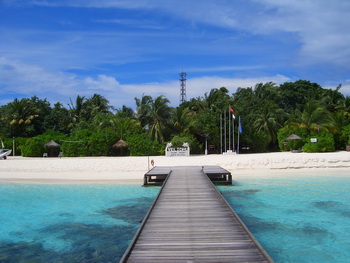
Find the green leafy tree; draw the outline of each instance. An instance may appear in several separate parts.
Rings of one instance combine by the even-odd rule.
[[[306,144],[302,147],[302,151],[311,153],[314,152],[331,152],[335,151],[333,134],[328,132],[322,131],[323,132],[318,132],[312,131],[314,132],[311,132]],[[311,142],[311,138],[316,138],[318,142]]]
[[[299,80],[295,82],[287,82],[281,85],[280,86],[281,93],[282,97],[281,103],[283,107],[288,111],[292,111],[296,109],[303,111],[303,107],[308,101],[313,100],[320,100],[322,97],[322,93],[323,89],[319,84],[304,80]]]
[[[161,95],[151,102],[150,106],[151,106],[149,113],[149,117],[151,122],[149,128],[149,132],[152,139],[156,140],[160,143],[164,143],[168,136],[167,137],[167,132],[169,128],[170,108],[168,105],[169,101],[169,100],[162,95]]]
[[[58,101],[54,106],[46,120],[47,124],[47,130],[57,131],[58,132],[63,133],[68,135],[70,133],[70,129],[69,126],[72,120],[70,118],[68,109],[64,108],[62,104]]]
[[[191,128],[193,128],[194,124],[194,120],[193,119],[194,113],[190,112],[191,111],[187,108],[179,106],[179,107],[173,109],[171,113],[171,125],[175,134],[185,133],[189,133]]]
[[[287,123],[287,128],[300,128],[305,129],[309,131],[335,131],[335,126],[334,119],[332,115],[319,101],[315,100],[310,100],[312,101],[307,102],[304,108],[303,113],[297,110],[295,117],[290,119]]]
[[[132,108],[128,107],[124,105],[123,105],[121,109],[117,110],[116,116],[119,117],[135,119],[135,113]]]
[[[84,111],[82,113],[86,121],[88,121],[88,122],[93,119],[93,118],[96,114],[103,113],[107,114],[111,108],[111,106],[109,106],[109,101],[101,95],[99,94],[94,94],[94,95],[86,100],[83,104]]]
[[[126,117],[119,117],[115,116],[114,118],[110,120],[111,126],[112,124],[112,129],[115,133],[117,138],[125,140],[126,138],[129,134],[139,133],[143,132],[139,122],[137,120]]]
[[[253,120],[254,118],[253,126],[256,132],[255,133],[263,132],[265,135],[267,139],[267,143],[270,144],[276,144],[277,140],[277,133],[278,129],[282,127],[280,123],[279,118],[281,116],[281,112],[278,108],[277,110],[276,105],[275,105],[271,103],[266,103],[263,107],[261,111],[259,113],[253,114]]]
[[[164,146],[157,141],[151,139],[144,133],[140,133],[142,134],[133,134],[128,136],[127,138],[128,150],[130,151],[130,155],[135,156],[153,156],[160,155],[164,154]]]
[[[34,106],[29,99],[24,98],[20,100],[16,99],[12,102],[7,105],[8,109],[6,112],[6,116],[4,116],[11,127],[12,132],[11,133],[12,136],[25,137],[29,134],[28,130],[32,123],[34,119],[39,116],[39,109]]]
[[[69,108],[69,112],[71,117],[72,122],[71,122],[70,126],[73,127],[77,125],[86,113],[86,106],[85,101],[86,103],[86,99],[83,95],[82,97],[78,95],[76,98],[75,103],[70,99],[70,104],[68,104]]]
[[[48,150],[44,145],[52,140],[58,143],[59,143],[67,137],[63,134],[56,132],[46,132],[42,134],[31,138],[27,140],[25,144],[21,147],[22,156],[27,157],[42,157],[44,153],[48,153]]]
[[[150,113],[151,109],[151,105],[153,101],[152,97],[147,95],[145,95],[143,94],[141,98],[142,99],[135,98],[135,100],[137,108],[137,114],[136,112],[137,118],[141,124],[142,127],[144,127],[150,124],[152,120],[151,119]]]

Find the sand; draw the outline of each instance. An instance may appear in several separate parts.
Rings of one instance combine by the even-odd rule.
[[[34,158],[14,157],[10,156],[7,160],[0,160],[0,183],[54,183],[58,184],[71,183],[87,184],[94,183],[117,183],[121,184],[128,183],[142,183],[144,174],[152,167],[151,160],[153,160],[155,166],[168,166],[219,165],[228,170],[232,173],[233,179],[242,177],[253,176],[271,176],[284,174],[307,173],[320,175],[333,173],[350,175],[350,152],[341,151],[343,152],[325,153],[294,153],[290,152],[276,153],[217,155],[178,157],[153,156],[147,157],[106,157],[62,158]]]

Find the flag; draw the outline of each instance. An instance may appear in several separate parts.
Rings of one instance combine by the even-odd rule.
[[[243,132],[242,127],[242,122],[240,117],[239,119],[239,123],[238,127],[239,133],[242,133]]]
[[[235,120],[235,116],[234,113],[235,113],[233,109],[231,108],[233,107],[229,107],[229,111],[231,112],[233,120],[234,118]]]

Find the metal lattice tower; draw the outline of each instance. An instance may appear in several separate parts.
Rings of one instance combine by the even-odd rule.
[[[185,72],[181,72],[180,75],[181,79],[180,77],[180,104],[181,104],[187,100],[186,95],[186,74]]]

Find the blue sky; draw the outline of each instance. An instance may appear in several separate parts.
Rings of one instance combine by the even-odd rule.
[[[135,108],[134,98],[145,94],[153,96],[164,95],[170,100],[173,107],[178,105],[180,96],[179,73],[183,71],[187,72],[187,99],[202,96],[213,88],[227,87],[232,94],[239,87],[253,87],[256,83],[272,81],[278,84],[303,79],[318,83],[323,87],[335,89],[342,82],[342,94],[350,95],[350,1],[344,0],[147,0],[0,0],[0,106],[17,98],[30,97],[35,95],[42,99],[47,98],[52,104],[60,100],[66,107],[70,98],[75,99],[77,95],[89,97],[96,93],[105,96],[115,108],[119,108],[123,105]]]

